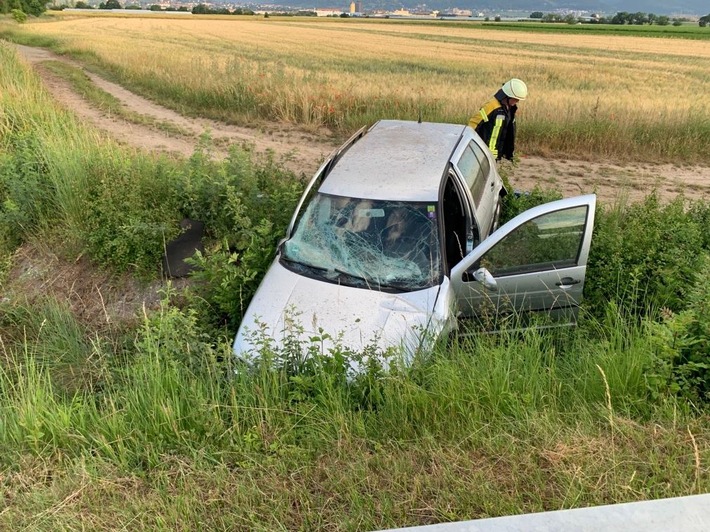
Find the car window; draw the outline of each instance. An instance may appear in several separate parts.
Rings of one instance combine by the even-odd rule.
[[[571,267],[577,265],[584,235],[584,228],[587,217],[587,206],[579,206],[545,214],[529,221],[514,230],[487,252],[481,259],[479,265],[486,268],[496,277],[547,270]]]
[[[480,167],[480,171],[483,178],[484,183],[486,182],[489,175],[491,171],[490,161],[483,149],[477,144],[473,140],[469,145],[472,149],[479,163]]]
[[[436,204],[373,200],[337,196],[319,193],[310,203],[297,223],[292,237],[283,244],[282,263],[292,270],[335,283],[381,290],[393,290],[408,291],[432,286],[438,282],[441,272]]]
[[[485,191],[486,180],[487,174],[484,174],[480,161],[474,152],[470,143],[463,151],[459,160],[457,166],[463,177],[470,191],[476,207],[480,205],[481,200]]]

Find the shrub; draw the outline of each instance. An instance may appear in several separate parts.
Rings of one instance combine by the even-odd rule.
[[[555,190],[543,189],[536,186],[532,191],[520,193],[516,192],[510,193],[504,197],[503,206],[501,213],[501,224],[506,222],[525,211],[539,205],[560,199],[562,198],[562,194]]]
[[[23,23],[26,22],[27,18],[27,14],[22,11],[23,10],[17,9],[12,9],[11,11],[11,15],[14,20],[19,23]]]
[[[271,158],[254,163],[250,151],[234,147],[224,163],[212,162],[201,149],[191,158],[189,175],[179,183],[183,215],[204,221],[210,242],[207,253],[196,255],[194,262],[198,267],[193,276],[197,282],[194,293],[197,297],[192,303],[203,309],[202,315],[207,322],[236,329],[249,302],[274,256],[277,242],[283,236],[303,187],[303,183],[281,168]]]
[[[40,142],[32,133],[17,133],[7,136],[6,140],[10,145],[8,150],[0,155],[0,248],[9,251],[21,244],[27,236],[35,233],[50,211],[54,194],[53,187],[47,178],[45,165],[41,155]]]
[[[110,160],[97,160],[86,171],[93,177],[87,181],[85,222],[80,229],[82,238],[91,257],[103,266],[119,272],[131,270],[143,275],[156,271],[166,242],[177,234],[180,217],[180,203],[174,184],[180,175],[179,169],[165,161],[136,158],[128,160],[117,158]]]
[[[695,284],[688,293],[687,309],[677,314],[667,310],[663,313],[662,323],[648,323],[650,333],[656,340],[656,365],[651,374],[664,381],[671,393],[676,393],[698,405],[710,401],[710,255],[705,254]]]
[[[663,205],[655,193],[650,195],[642,202],[624,206],[618,205],[608,211],[598,205],[585,285],[585,304],[592,313],[598,315],[608,301],[612,300],[639,315],[665,307],[675,312],[685,308],[689,288],[694,285],[703,249],[707,249],[706,227],[701,223],[707,215],[707,210],[700,207],[689,210],[685,199],[680,196],[670,203]]]

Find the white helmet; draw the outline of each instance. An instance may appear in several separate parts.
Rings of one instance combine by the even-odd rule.
[[[528,94],[527,86],[521,79],[513,78],[506,82],[502,87],[503,92],[510,98],[514,98],[522,101],[526,99]]]

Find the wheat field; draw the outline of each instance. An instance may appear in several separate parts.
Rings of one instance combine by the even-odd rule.
[[[263,119],[350,131],[380,117],[463,122],[511,76],[526,80],[531,94],[519,109],[520,128],[526,131],[528,151],[597,154],[619,157],[675,159],[710,157],[710,50],[710,41],[630,36],[576,35],[486,29],[472,24],[416,24],[394,21],[236,17],[210,18],[73,17],[65,15],[23,25],[21,32],[36,38],[52,38],[60,50],[88,57],[129,85],[175,106],[242,123]]]

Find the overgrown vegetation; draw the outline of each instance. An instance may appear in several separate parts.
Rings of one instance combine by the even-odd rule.
[[[231,340],[242,311],[273,255],[303,184],[272,160],[255,160],[249,150],[235,147],[226,162],[211,161],[209,137],[189,161],[154,158],[126,150],[82,128],[73,117],[57,109],[7,47],[0,47],[0,289],[0,482],[6,504],[0,512],[0,528],[99,528],[374,529],[709,492],[708,347],[710,340],[709,203],[677,200],[664,205],[652,194],[642,204],[599,206],[586,288],[587,306],[580,326],[572,331],[534,331],[454,338],[404,367],[391,357],[387,372],[371,350],[356,354],[340,346],[323,354],[321,337],[305,343],[295,335],[278,345],[264,337],[258,363],[249,369],[238,366],[231,355]],[[205,221],[209,242],[190,291],[180,293],[168,285],[157,308],[145,307],[134,323],[97,322],[79,314],[66,301],[13,291],[6,281],[16,248],[40,239],[71,260],[82,254],[103,269],[157,278],[164,242],[176,234],[183,216]],[[555,192],[536,190],[506,203],[506,217],[553,197]],[[357,377],[347,371],[353,360],[365,366]]]

